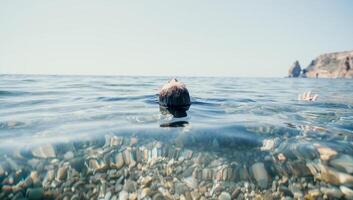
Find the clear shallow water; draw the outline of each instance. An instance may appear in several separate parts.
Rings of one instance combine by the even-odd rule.
[[[353,129],[353,89],[351,80],[279,79],[219,78],[179,78],[188,86],[192,99],[192,105],[188,113],[188,118],[189,125],[183,128],[160,128],[160,124],[167,119],[159,113],[158,102],[158,89],[167,81],[167,77],[101,77],[79,76],[54,76],[0,75],[0,147],[10,145],[24,145],[32,143],[71,139],[115,133],[120,134],[168,134],[186,131],[192,134],[237,137],[245,137],[250,141],[257,142],[263,138],[276,136],[282,138],[286,133],[293,137],[310,130],[313,135],[330,138],[341,135],[351,138]],[[297,101],[297,94],[310,90],[320,95],[318,102],[301,102]]]
[[[74,180],[75,173],[80,173],[81,180],[87,185],[92,184],[97,176],[103,176],[108,183],[126,185],[131,179],[140,188],[139,177],[144,177],[153,172],[156,168],[160,169],[158,182],[165,178],[174,177],[173,188],[168,191],[174,200],[188,193],[176,192],[180,184],[186,184],[189,191],[202,191],[205,186],[208,191],[200,195],[207,199],[218,198],[221,192],[233,194],[239,199],[254,198],[256,194],[263,195],[269,193],[274,198],[285,196],[298,197],[312,195],[310,191],[316,189],[320,191],[319,197],[344,198],[345,192],[353,187],[353,80],[262,78],[216,78],[182,77],[178,79],[186,84],[191,96],[192,103],[183,127],[164,127],[165,124],[173,120],[171,116],[160,114],[158,103],[158,89],[167,81],[169,77],[127,77],[0,75],[0,199],[10,199],[15,195],[23,196],[31,199],[32,193],[40,191],[53,192],[52,197],[63,198],[60,194],[67,189],[65,185]],[[113,195],[120,196],[118,189],[108,190],[103,182],[99,182],[96,189],[80,189],[80,199],[105,198],[108,191]],[[298,94],[310,90],[320,95],[317,102],[297,101]],[[22,181],[28,180],[35,173],[40,184],[21,185]],[[325,192],[325,187],[340,192],[340,196]],[[48,178],[51,170],[59,171],[50,182]],[[144,165],[151,167],[145,173],[142,169]],[[123,177],[120,183],[116,183],[115,177]],[[168,167],[176,167],[164,174],[164,168],[168,171]],[[119,159],[123,162],[123,166],[117,167]],[[172,186],[158,185],[167,189]],[[119,152],[124,156],[113,156]],[[165,197],[169,195],[157,190]],[[121,174],[109,178],[114,173]],[[59,174],[66,170],[64,176]],[[108,178],[101,174],[109,174]],[[222,189],[217,189],[221,183]]]

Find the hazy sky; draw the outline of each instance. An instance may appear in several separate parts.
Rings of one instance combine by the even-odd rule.
[[[63,74],[121,75],[216,76],[232,76],[281,77],[287,74],[288,68],[297,58],[303,66],[307,66],[312,59],[322,53],[349,50],[353,50],[353,0],[245,0],[241,1],[233,0],[183,0],[171,1],[167,0],[129,1],[67,0],[0,0],[0,73]]]

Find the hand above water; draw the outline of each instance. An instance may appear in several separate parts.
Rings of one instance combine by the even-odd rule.
[[[298,100],[305,101],[316,101],[318,97],[318,94],[313,94],[312,96],[311,91],[307,92],[302,93],[304,94],[299,94],[298,96]]]

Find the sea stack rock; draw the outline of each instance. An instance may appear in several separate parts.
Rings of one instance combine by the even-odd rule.
[[[296,78],[300,76],[301,71],[301,67],[298,61],[295,61],[293,65],[291,66],[289,70],[288,77],[294,77]]]
[[[160,107],[166,109],[172,113],[176,112],[178,113],[187,111],[191,105],[189,93],[185,85],[181,82],[180,82],[176,79],[172,79],[161,88],[159,95],[159,103]]]

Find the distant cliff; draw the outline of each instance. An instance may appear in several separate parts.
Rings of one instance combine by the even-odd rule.
[[[322,78],[353,78],[353,51],[346,51],[344,52],[340,52],[323,54],[314,59],[307,68],[303,69],[301,73],[300,72],[300,77],[317,78],[315,77]],[[292,76],[289,73],[289,77],[295,77],[297,76]],[[293,65],[290,69],[290,73],[293,67]]]

